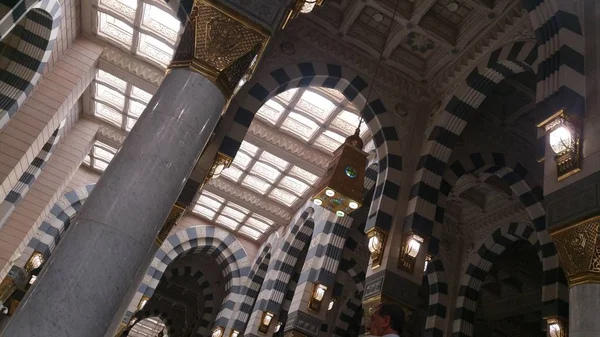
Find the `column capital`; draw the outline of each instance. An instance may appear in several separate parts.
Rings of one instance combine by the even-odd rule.
[[[560,260],[569,280],[569,286],[571,287],[582,284],[595,283],[600,283],[600,241],[598,236],[600,233],[600,215],[583,221],[552,230],[550,234],[557,248]]]
[[[188,67],[202,74],[217,85],[226,98],[230,98],[239,82],[252,71],[254,66],[264,51],[270,36],[269,32],[246,17],[221,4],[206,0],[195,0],[190,14],[190,18],[186,23],[181,39],[169,68]]]

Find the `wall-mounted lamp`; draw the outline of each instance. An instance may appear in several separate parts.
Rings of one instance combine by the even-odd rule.
[[[223,171],[231,165],[233,158],[230,157],[220,152],[219,151],[216,155],[214,160],[209,170],[207,175],[206,180],[207,181],[211,179],[217,178],[221,175]]]
[[[296,18],[300,13],[305,14],[311,13],[315,6],[322,6],[325,0],[296,0],[293,6],[289,11],[283,23],[282,28],[283,29],[286,27],[290,20]]]
[[[414,271],[417,256],[424,242],[424,238],[415,234],[411,233],[406,236],[401,248],[399,260],[398,264],[398,268],[412,274]]]
[[[385,248],[386,234],[383,230],[379,229],[380,228],[373,227],[366,233],[368,238],[368,248],[371,253],[372,265],[372,269],[378,268],[381,264],[384,248]]]
[[[29,274],[34,270],[38,268],[43,264],[45,260],[43,255],[42,253],[38,251],[34,251],[34,252],[29,259],[25,265],[25,271]]]
[[[330,311],[332,310],[335,304],[336,300],[335,298],[332,298],[329,303],[328,308],[327,310]]]
[[[321,284],[315,283],[313,286],[312,294],[309,302],[308,309],[318,312],[320,311],[321,306],[325,293],[328,289],[327,286]]]
[[[427,270],[427,268],[432,259],[432,256],[429,254],[427,254],[425,258],[424,268],[423,271],[426,272]]]
[[[278,322],[275,328],[274,333],[280,332],[278,331],[280,330],[282,326],[282,322]]]
[[[274,315],[273,313],[268,311],[264,311],[261,320],[258,331],[263,334],[267,334],[268,331],[273,319]]]
[[[211,337],[221,337],[223,336],[224,328],[220,326],[218,326],[213,329]]]
[[[143,295],[138,305],[137,310],[141,310],[146,305],[149,300],[149,297]]]
[[[238,337],[240,332],[234,329],[233,329],[230,334],[230,337]]]
[[[549,143],[551,148],[555,154],[555,159],[557,167],[557,177],[559,181],[568,177],[580,171],[582,162],[582,123],[580,118],[568,114],[565,109],[561,109],[550,117],[536,126],[543,127],[548,135]]]
[[[563,321],[557,318],[548,318],[547,320],[548,328],[548,332],[550,337],[567,337],[567,329],[566,322]]]
[[[134,326],[136,323],[138,319],[136,318],[132,318],[130,322],[129,321],[129,326]]]

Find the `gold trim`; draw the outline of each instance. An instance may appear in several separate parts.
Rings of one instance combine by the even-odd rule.
[[[168,68],[167,73],[178,68],[188,68],[205,76],[216,85],[223,94],[229,99],[233,95],[236,88],[241,79],[250,75],[257,63],[253,59],[260,60],[270,37],[270,33],[263,27],[243,15],[220,3],[213,0],[195,0],[190,15],[190,21],[187,22],[172,61]]]
[[[569,279],[569,286],[571,287],[583,284],[600,284],[600,215],[577,222],[573,224],[549,230],[549,233],[557,249],[560,261],[563,268]]]
[[[561,109],[560,109],[556,112],[550,116],[546,119],[536,125],[538,127],[543,127],[550,122],[565,113],[565,109],[563,108]]]
[[[177,201],[173,206],[166,220],[161,229],[157,235],[155,239],[155,244],[160,247],[178,221],[183,215],[187,207],[183,204]]]

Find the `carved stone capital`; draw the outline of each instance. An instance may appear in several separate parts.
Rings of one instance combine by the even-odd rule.
[[[268,33],[261,27],[223,5],[205,0],[195,0],[189,20],[186,25],[172,62],[169,68],[188,67],[202,74],[215,83],[227,98],[231,97],[238,83],[251,72],[256,60],[261,56],[269,39]]]
[[[600,283],[600,242],[599,238],[600,230],[600,215],[577,223],[553,230],[550,234],[557,247],[558,252],[562,265],[568,276],[570,287],[582,284],[591,283]]]

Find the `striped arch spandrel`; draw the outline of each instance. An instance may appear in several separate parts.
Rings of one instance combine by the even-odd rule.
[[[39,1],[21,0],[0,21],[0,131],[18,111],[41,78],[45,67],[50,57],[58,34],[62,14],[61,3],[57,0],[43,0]]]

